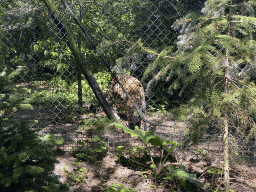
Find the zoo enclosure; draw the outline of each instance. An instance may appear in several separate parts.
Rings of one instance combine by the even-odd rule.
[[[96,51],[89,41],[75,23],[70,13],[61,1],[55,1],[57,17],[58,21],[65,23],[65,29],[69,31],[76,42],[78,48],[85,59],[86,64],[96,78],[98,83],[105,94],[107,94],[110,77],[107,69],[99,56],[100,54],[109,63],[112,69],[118,73],[129,73],[139,79],[143,84],[146,94],[148,117],[153,119],[152,114],[156,114],[156,120],[161,122],[161,126],[157,127],[156,133],[166,138],[183,142],[186,131],[181,128],[186,128],[198,126],[198,130],[194,133],[200,135],[200,129],[204,134],[204,138],[199,138],[200,149],[209,149],[209,144],[215,152],[222,151],[222,146],[223,128],[215,119],[205,122],[190,117],[195,111],[191,111],[191,115],[186,117],[186,123],[175,119],[172,110],[188,102],[195,94],[194,89],[189,87],[183,92],[170,92],[169,87],[174,85],[172,80],[159,81],[155,86],[151,79],[158,73],[150,73],[151,67],[153,72],[157,68],[167,67],[166,60],[172,61],[174,55],[168,55],[168,51],[171,52],[176,42],[180,43],[184,37],[190,38],[183,34],[178,41],[178,35],[174,22],[185,16],[188,11],[199,13],[204,6],[204,1],[199,1],[197,5],[190,3],[185,5],[176,1],[138,1],[67,1],[74,13],[97,47]],[[43,133],[63,134],[65,139],[73,141],[76,134],[78,138],[92,137],[96,132],[93,127],[103,127],[107,125],[106,115],[100,111],[100,105],[87,84],[76,64],[76,60],[67,46],[68,40],[63,33],[67,33],[62,26],[57,28],[48,8],[40,1],[22,1],[18,1],[2,15],[3,21],[1,26],[3,30],[2,37],[5,46],[6,60],[8,66],[14,69],[21,66],[25,69],[17,77],[17,86],[23,88],[21,93],[31,101],[35,108],[33,111],[18,113],[12,118],[17,119],[21,118],[38,120],[34,127],[44,128]],[[241,157],[253,163],[255,159],[255,137],[253,136],[245,144],[246,133],[240,134],[233,134],[232,129],[245,122],[238,123],[236,116],[240,114],[235,111],[228,111],[235,116],[228,119],[230,126],[229,141],[230,145],[229,152],[235,153],[235,158]],[[254,122],[254,113],[249,107],[247,111],[251,118],[247,121]],[[73,132],[75,130],[84,129],[88,131]],[[125,142],[130,138],[124,138],[117,136]],[[247,68],[240,66],[240,73]],[[95,112],[91,111],[91,104],[93,104]],[[201,124],[210,128],[205,130]],[[235,34],[235,37],[240,38],[240,34]],[[108,139],[109,144],[115,140]],[[210,109],[209,105],[206,110]]]

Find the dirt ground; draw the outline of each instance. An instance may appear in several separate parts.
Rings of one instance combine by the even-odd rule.
[[[63,135],[65,142],[57,156],[58,163],[55,164],[54,175],[58,175],[61,183],[73,183],[69,191],[79,191],[83,192],[98,191],[103,191],[114,183],[119,183],[126,187],[132,188],[142,192],[157,191],[157,192],[168,191],[172,191],[172,186],[166,181],[160,182],[151,178],[152,172],[140,170],[132,167],[126,166],[118,162],[114,151],[108,150],[102,159],[93,162],[87,161],[81,161],[74,156],[70,149],[74,147],[73,143],[81,139],[85,139],[90,135],[95,133],[79,129],[79,125],[60,121],[56,121],[56,116],[53,109],[35,108],[31,110],[18,111],[13,115],[12,119],[17,121],[36,119],[39,121],[34,127],[42,127],[40,134],[50,134]],[[221,172],[214,176],[207,173],[207,168],[217,169],[221,169],[223,162],[222,153],[223,149],[221,138],[210,141],[199,142],[200,144],[191,146],[184,149],[178,148],[172,153],[177,162],[166,162],[177,166],[181,163],[192,173],[197,174],[198,180],[206,184],[203,191],[209,191],[209,186],[211,182],[215,184],[215,189],[222,191],[223,187],[221,184],[222,176]],[[230,178],[231,184],[231,188],[238,192],[251,192],[256,191],[256,161],[247,162],[231,160]],[[147,114],[147,118],[160,124],[154,132],[158,135],[181,143],[185,124],[180,122],[175,122],[167,118],[163,119],[162,117],[155,115]],[[135,138],[130,138],[121,133],[106,131],[103,135],[107,144],[109,149],[127,142],[129,142],[131,146],[140,145],[139,140]],[[71,180],[77,177],[73,174],[78,170],[82,170],[83,166],[87,172],[80,173],[82,179],[78,180]],[[78,118],[82,119],[89,119],[96,116],[85,115]],[[103,115],[98,113],[98,116]]]

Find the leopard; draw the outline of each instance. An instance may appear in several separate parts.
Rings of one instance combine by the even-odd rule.
[[[113,78],[109,89],[109,94],[107,98],[113,111],[113,115],[118,119],[123,119],[128,121],[128,126],[129,128],[134,130],[136,126],[141,127],[142,123],[144,123],[139,115],[135,113],[136,108],[130,100],[119,84],[115,78]],[[121,74],[115,77],[118,79],[118,80],[122,85],[126,91],[130,96],[141,112],[142,111],[145,115],[146,111],[146,107],[145,94],[144,89],[140,81],[136,78],[130,75],[125,74]]]

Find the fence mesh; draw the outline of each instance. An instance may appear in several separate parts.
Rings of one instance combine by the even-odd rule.
[[[106,97],[112,94],[120,103],[115,107],[123,109],[118,111],[121,123],[127,126],[141,118],[125,94],[121,91],[120,85],[110,87],[112,78],[107,67],[101,57],[110,65],[112,71],[117,74],[127,74],[139,80],[144,88],[146,101],[146,110],[145,117],[156,124],[155,134],[167,139],[178,141],[181,145],[175,152],[177,159],[187,159],[187,154],[197,150],[205,150],[214,158],[223,158],[223,131],[225,125],[219,122],[217,118],[224,119],[225,115],[218,115],[216,110],[213,117],[205,117],[214,103],[203,103],[195,110],[191,104],[191,112],[182,118],[176,118],[177,108],[189,103],[194,99],[207,101],[206,97],[210,97],[210,92],[200,84],[199,80],[204,77],[189,77],[196,69],[185,71],[185,64],[180,65],[181,71],[170,71],[169,64],[177,65],[177,60],[173,61],[176,55],[170,52],[179,49],[179,45],[185,45],[182,50],[186,52],[192,46],[187,42],[191,39],[190,24],[182,23],[182,19],[189,12],[199,15],[207,11],[207,7],[202,0],[198,4],[188,3],[184,6],[184,2],[173,0],[154,1],[148,0],[131,0],[113,1],[107,0],[93,1],[66,1],[88,35],[83,32],[75,22],[71,14],[62,1],[54,0],[56,15],[52,14],[50,10],[41,2],[31,0],[12,2],[11,7],[6,5],[2,15],[1,32],[1,40],[4,46],[2,51],[6,62],[6,66],[15,69],[22,67],[23,69],[16,78],[16,84],[22,97],[26,98],[33,106],[34,110],[17,110],[11,118],[16,121],[29,120],[38,120],[33,124],[33,128],[42,128],[40,134],[52,134],[64,136],[65,141],[62,148],[67,151],[74,147],[78,147],[77,140],[88,140],[87,148],[91,148],[90,141],[95,135],[103,137],[109,150],[126,143],[134,145],[141,145],[138,140],[131,138],[125,133],[110,126],[110,122],[87,81],[68,45],[67,31],[71,34],[86,64]],[[255,133],[250,133],[250,125],[255,125],[254,98],[252,98],[247,107],[237,107],[239,99],[227,99],[229,103],[221,106],[233,106],[226,109],[222,107],[223,114],[227,114],[229,127],[229,152],[233,163],[255,164]],[[235,76],[234,81],[238,82],[237,91],[233,91],[234,96],[244,87],[239,81],[244,81],[243,76],[248,75],[252,83],[254,79],[255,58],[250,57],[243,63],[237,58],[229,76]],[[126,89],[132,89],[129,93],[138,105],[137,100],[141,100],[139,96],[141,90],[136,82],[132,82]],[[225,50],[223,45],[216,43],[215,49],[210,53],[216,56]],[[242,30],[234,33],[234,38],[247,38]],[[176,80],[179,74],[184,80],[178,85]],[[221,92],[225,92],[224,84],[220,86],[215,82]],[[248,90],[243,90],[240,99],[249,99],[244,97]],[[212,100],[218,97],[217,91],[211,95]],[[255,40],[255,24],[252,28],[252,35]],[[95,50],[87,36],[91,38],[96,46]],[[249,117],[240,118],[245,114],[249,114]],[[252,88],[250,95],[256,95]],[[188,81],[190,85],[182,88]],[[197,144],[191,144],[194,138]],[[129,82],[129,77],[122,85]],[[239,130],[246,123],[245,129]],[[251,68],[246,67],[251,62]],[[206,65],[199,70],[205,70]],[[213,83],[209,80],[209,87]],[[185,74],[179,73],[183,70]],[[147,123],[148,127],[153,127]]]

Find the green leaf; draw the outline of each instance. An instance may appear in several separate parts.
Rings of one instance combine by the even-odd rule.
[[[135,151],[140,151],[140,150],[144,148],[140,146],[139,146],[138,147],[132,150],[132,151],[137,152]]]
[[[95,152],[102,152],[102,149],[98,148],[94,149]]]
[[[89,158],[87,159],[93,159],[95,157],[91,155],[86,156]]]
[[[203,187],[204,185],[204,184],[197,180],[196,179],[196,175],[194,174],[190,174],[188,173],[183,165],[178,166],[181,167],[178,170],[174,171],[173,176],[178,178],[180,180],[180,184],[183,186],[185,186],[186,180],[192,183],[194,183],[199,187]]]
[[[103,150],[106,150],[108,148],[105,146],[101,146],[102,151]]]
[[[117,188],[113,187],[109,187],[110,190],[107,190],[107,192],[115,191],[119,191]]]
[[[174,148],[175,148],[180,144],[176,142],[172,142],[170,143],[174,145],[168,148],[165,148],[165,149],[168,154],[174,150]]]
[[[124,187],[121,183],[117,183],[116,186],[121,188]]]
[[[80,140],[76,142],[78,143],[76,144],[84,146],[85,145],[83,141]]]
[[[47,143],[50,143],[58,145],[62,145],[64,142],[64,140],[62,136],[56,136],[52,134],[50,134],[45,136],[44,135],[44,139],[45,139]]]
[[[30,166],[26,166],[24,170],[25,170],[25,172],[29,174],[36,175],[44,172],[46,170],[43,168],[38,166],[34,166],[28,165]]]
[[[119,150],[126,148],[123,146],[117,146],[116,149]]]
[[[113,123],[112,125],[113,125],[117,128],[125,130],[123,131],[127,133],[128,133],[132,136],[130,137],[137,137],[135,136],[139,137],[144,144],[151,139],[154,139],[156,137],[152,131],[150,131],[142,132],[136,125],[134,130],[129,129],[129,128],[117,123]]]
[[[219,169],[217,169],[210,167],[207,169],[207,173],[215,174],[213,173],[217,172],[221,172],[219,173],[223,172]]]
[[[175,148],[180,144],[175,141],[165,140],[165,139],[158,136],[156,136],[151,138],[150,138],[149,142],[153,145],[156,146],[160,146],[167,151],[168,154]],[[166,148],[167,143],[168,144],[172,144],[173,146],[169,148]]]
[[[90,139],[94,142],[102,141],[102,139],[100,137],[96,136],[95,136]]]
[[[174,166],[171,164],[170,164],[166,167],[169,171],[174,170]]]
[[[173,179],[173,175],[171,174],[167,175],[169,176],[162,178],[168,180],[172,180]]]
[[[13,176],[13,178],[17,178],[21,176],[23,174],[24,168],[25,167],[18,167],[14,169],[13,172],[12,178]]]
[[[80,153],[75,155],[78,156],[76,157],[83,158],[87,156],[85,153]]]
[[[172,180],[173,178],[174,177],[179,179],[180,180],[180,184],[183,186],[187,185],[186,184],[186,181],[188,181],[192,183],[195,183],[198,187],[202,187],[205,185],[196,179],[196,175],[194,174],[192,174],[188,173],[184,166],[180,164],[179,167],[179,169],[175,170],[174,171],[173,165],[169,164],[167,167],[168,170],[172,170],[171,171],[168,175],[168,176],[163,179],[165,179]]]
[[[1,184],[4,184],[5,182],[5,187],[7,187],[11,186],[12,181],[11,177],[6,177],[1,180]]]
[[[19,109],[23,109],[24,111],[24,109],[28,110],[32,110],[33,109],[32,105],[28,104],[18,104],[17,107]]]

